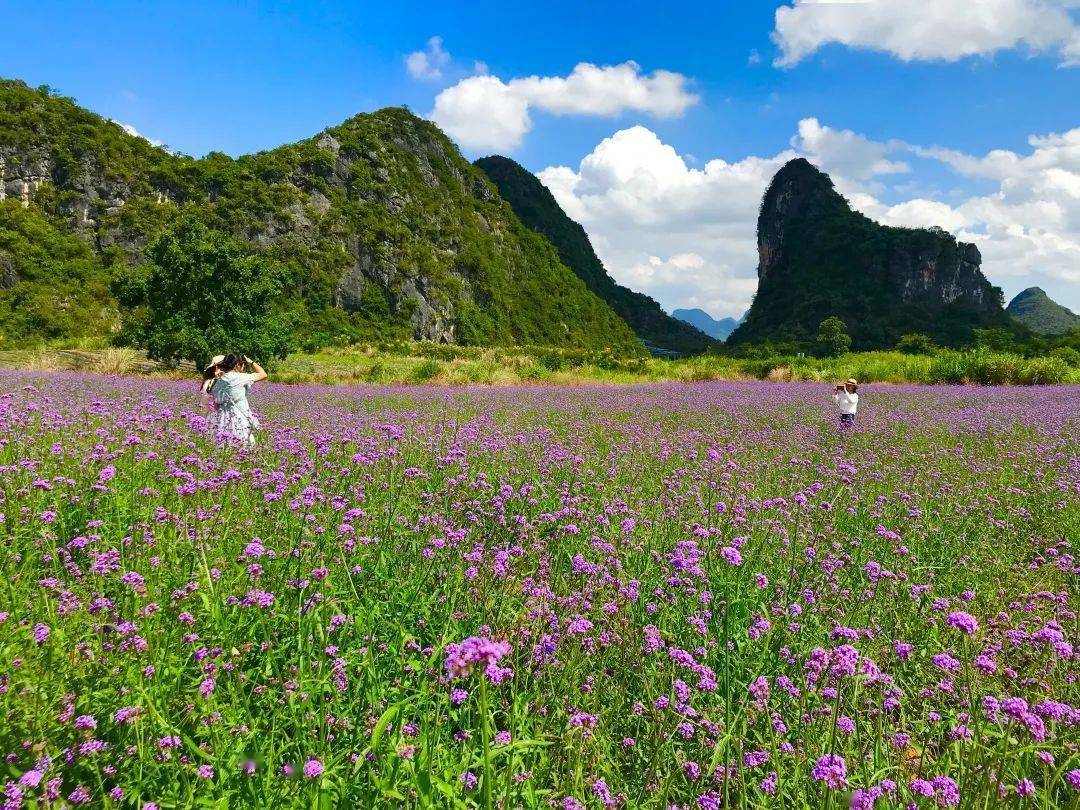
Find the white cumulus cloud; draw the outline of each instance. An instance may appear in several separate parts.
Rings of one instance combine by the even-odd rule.
[[[953,213],[962,223],[951,228],[960,238],[977,243],[984,254],[984,267],[991,277],[1031,278],[1033,283],[1046,282],[1048,292],[1058,291],[1063,303],[1076,309],[1080,303],[1080,131],[1079,127],[1063,133],[1029,137],[1030,152],[1021,154],[1007,150],[994,150],[980,157],[946,149],[911,147],[915,153],[939,160],[963,175],[997,182],[997,191],[991,194],[971,197],[952,207]]]
[[[997,190],[990,194],[973,196],[951,205],[936,201],[918,199],[891,206],[864,201],[858,206],[866,213],[890,224],[923,226],[932,215],[938,224],[979,246],[984,258],[984,269],[991,279],[1013,287],[1023,278],[1057,292],[1062,302],[1075,308],[1080,300],[1080,127],[1063,133],[1029,137],[1030,152],[1022,154],[1008,150],[993,150],[981,156],[938,147],[908,146],[912,153],[944,163],[960,175],[996,182]]]
[[[108,119],[118,126],[131,136],[137,137],[147,141],[152,145],[159,148],[164,147],[164,141],[150,138],[141,133],[133,126],[129,124],[123,123],[114,119]]]
[[[1033,52],[1057,53],[1063,65],[1080,64],[1080,28],[1072,12],[1078,5],[1076,0],[792,0],[792,5],[782,5],[776,10],[773,39],[782,51],[774,64],[791,67],[823,46],[834,42],[850,47],[886,52],[902,60],[936,60],[953,61],[970,56],[991,54],[1004,49],[1023,48]]]
[[[699,100],[689,89],[687,77],[664,69],[645,74],[635,62],[629,62],[605,67],[581,62],[566,76],[529,76],[505,81],[493,75],[478,75],[469,77],[438,93],[430,118],[463,146],[472,149],[513,150],[532,127],[532,113],[537,110],[556,115],[615,116],[630,111],[647,113],[661,118],[678,117]]]
[[[405,58],[406,69],[413,78],[424,80],[435,80],[441,78],[443,69],[450,62],[450,54],[443,49],[443,39],[439,36],[432,36],[427,43],[425,49],[410,53]]]
[[[602,141],[576,168],[552,167],[538,173],[568,215],[583,223],[599,255],[617,281],[656,298],[666,308],[697,305],[715,315],[738,315],[746,308],[756,286],[756,256],[755,227],[757,209],[766,184],[785,161],[795,156],[793,150],[768,158],[750,157],[734,163],[711,159],[701,168],[691,168],[675,149],[642,125],[619,131]]]
[[[802,153],[831,177],[855,208],[885,224],[909,227],[941,227],[981,248],[984,273],[1010,295],[1037,283],[1060,302],[1080,311],[1080,128],[1065,133],[1030,137],[1027,154],[996,150],[980,156],[934,147],[915,146],[899,141],[876,141],[849,130],[830,128],[812,117],[800,121],[790,149],[766,157],[750,156],[731,162],[714,158],[698,169],[646,127],[630,127],[602,140],[576,167],[553,166],[537,173],[570,217],[584,225],[601,259],[618,282],[655,297],[666,309],[696,305],[716,316],[739,316],[749,304],[756,286],[756,217],[761,198],[774,173],[788,160]],[[966,176],[995,182],[993,193],[950,196],[948,201],[918,197],[903,199],[900,186],[888,188],[889,179],[917,171],[900,157],[928,158],[953,168],[962,187]],[[884,195],[901,201],[886,204]]]
[[[806,118],[799,121],[797,134],[792,140],[792,146],[801,153],[812,156],[819,168],[830,173],[836,173],[845,178],[864,180],[880,175],[909,172],[910,168],[906,163],[889,160],[885,156],[896,150],[896,144],[884,143],[871,140],[850,130],[839,130],[824,126],[815,118]]]

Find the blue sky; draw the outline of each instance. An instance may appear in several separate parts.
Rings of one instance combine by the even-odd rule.
[[[639,3],[268,3],[222,4],[62,3],[10,4],[5,10],[6,39],[0,74],[54,87],[95,111],[191,155],[217,149],[235,155],[303,138],[356,113],[402,103],[427,116],[441,93],[486,72],[491,93],[529,76],[565,78],[582,62],[602,67],[637,63],[631,80],[643,83],[660,70],[679,75],[680,112],[660,112],[664,99],[595,114],[587,92],[572,113],[553,111],[559,101],[528,102],[529,127],[498,146],[546,181],[573,217],[582,220],[614,276],[671,306],[700,305],[717,315],[737,314],[754,290],[753,200],[773,168],[791,149],[816,159],[860,209],[887,222],[920,225],[937,214],[949,229],[981,245],[987,274],[1009,294],[1035,283],[1080,312],[1080,137],[1046,141],[1080,126],[1080,41],[1067,0],[1000,0],[1001,17],[972,24],[958,0],[926,4],[897,0],[884,12],[856,2],[823,8],[808,0],[734,2],[643,4]],[[451,132],[469,158],[495,150],[461,128]],[[408,54],[425,51],[439,75],[420,76],[406,68]],[[601,86],[595,98],[599,111],[608,93]],[[995,149],[1014,154],[1003,160],[988,157]],[[727,166],[706,170],[707,162],[719,159]]]

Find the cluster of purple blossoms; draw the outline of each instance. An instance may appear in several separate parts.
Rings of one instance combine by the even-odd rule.
[[[816,781],[824,782],[829,788],[838,789],[847,787],[847,766],[843,757],[836,754],[826,754],[817,760],[811,772],[811,777]]]
[[[498,684],[513,675],[512,669],[499,666],[499,661],[511,652],[511,647],[508,643],[492,640],[482,637],[472,636],[459,643],[447,643],[445,668],[450,678],[466,678],[479,668],[492,684]]]
[[[974,616],[964,611],[953,611],[947,616],[946,623],[951,626],[957,629],[964,634],[970,636],[975,634],[979,628],[978,622]]]
[[[960,801],[959,787],[954,780],[946,776],[936,776],[928,780],[919,778],[910,781],[909,789],[914,794],[934,798],[938,806],[949,807],[958,805]]]

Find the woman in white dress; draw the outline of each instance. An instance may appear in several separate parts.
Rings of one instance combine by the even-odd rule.
[[[253,384],[267,379],[267,374],[259,364],[240,354],[229,354],[217,365],[222,372],[211,388],[218,416],[218,433],[221,438],[233,439],[246,446],[254,444],[253,430],[260,426],[259,421],[251,410],[248,400],[249,391]],[[250,365],[251,371],[245,371]]]

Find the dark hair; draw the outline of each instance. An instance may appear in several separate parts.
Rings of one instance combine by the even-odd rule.
[[[219,365],[219,367],[224,372],[234,371],[235,369],[244,363],[244,355],[236,353],[228,353]]]
[[[203,369],[202,380],[203,382],[215,378],[219,366],[216,364],[211,364]]]

